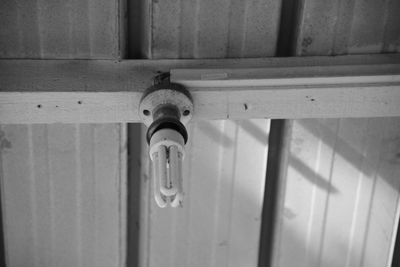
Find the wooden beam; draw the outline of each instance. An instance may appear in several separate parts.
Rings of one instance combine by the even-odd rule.
[[[372,117],[391,116],[400,116],[400,55],[373,55],[330,57],[199,60],[129,60],[123,61],[101,60],[0,60],[0,123],[76,123],[139,122],[138,105],[143,91],[151,85],[153,77],[159,72],[170,71],[172,81],[186,86],[192,93],[195,107],[194,120],[207,119],[288,118]]]

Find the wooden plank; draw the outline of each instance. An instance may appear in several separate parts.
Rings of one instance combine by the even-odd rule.
[[[16,123],[95,122],[99,123],[114,122],[139,122],[138,105],[143,91],[151,85],[153,77],[159,72],[170,71],[172,81],[187,86],[192,93],[195,107],[194,120],[205,119],[292,118],[362,117],[400,116],[400,55],[379,55],[371,56],[316,57],[302,58],[195,60],[129,60],[123,61],[101,60],[0,60],[0,123]]]

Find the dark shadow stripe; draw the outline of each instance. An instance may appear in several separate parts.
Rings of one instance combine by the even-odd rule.
[[[141,194],[143,159],[143,145],[146,141],[143,129],[144,125],[141,123],[130,123],[128,126],[128,153],[127,202],[127,252],[126,267],[133,267],[139,266],[140,234]],[[127,1],[127,11],[126,15],[127,29],[127,45],[126,50],[128,59],[146,59],[152,56],[149,53],[150,49],[151,19],[150,11],[151,0],[139,0],[137,1]]]
[[[299,19],[301,13],[303,2],[303,0],[282,0],[282,5],[281,10],[279,32],[277,46],[276,57],[287,57],[295,55],[296,51],[296,42],[298,34],[298,30],[301,25]]]
[[[0,266],[6,266],[5,251],[5,247],[4,230],[3,213],[2,196],[0,195]],[[3,172],[2,149],[0,145],[0,179],[2,180],[4,179],[3,174]],[[1,194],[2,190],[0,190],[0,194]],[[0,131],[1,129],[1,124],[0,126]]]
[[[273,257],[274,239],[281,216],[280,211],[284,209],[279,208],[284,204],[279,202],[285,199],[280,195],[284,193],[284,184],[287,166],[288,165],[289,147],[292,121],[286,120],[272,120],[270,129],[268,155],[265,188],[261,227],[259,251],[259,258],[258,267],[265,267],[270,266]]]
[[[398,225],[396,237],[395,245],[393,253],[392,265],[390,266],[395,267],[399,267],[400,265],[400,221],[399,219]]]
[[[134,123],[128,125],[128,176],[127,183],[128,189],[127,195],[128,201],[127,205],[128,209],[127,214],[128,214],[127,231],[127,267],[134,267],[139,265],[139,239],[140,233],[141,193],[141,183],[142,153],[142,144],[145,140],[142,131],[142,124]]]
[[[4,226],[3,222],[3,218],[2,213],[3,215],[2,208],[2,199],[0,196],[0,266],[6,266],[5,255],[4,234],[4,230],[3,226]]]
[[[135,0],[133,1],[127,1],[127,34],[128,32],[127,41],[127,58],[132,59],[143,59],[151,57],[149,53],[150,36],[151,32],[150,0]]]
[[[308,166],[299,158],[293,155],[289,155],[289,165],[301,174],[303,178],[307,180],[319,188],[328,192],[332,194],[336,194],[338,193],[338,189],[334,186],[324,177],[323,177],[317,173]]]
[[[266,177],[261,227],[258,266],[265,267],[271,266],[273,258],[274,248],[274,239],[278,229],[281,217],[282,205],[285,198],[279,194],[284,194],[285,186],[285,177],[288,164],[289,154],[289,146],[293,121],[291,120],[271,120],[270,132],[268,146],[268,153]],[[302,10],[303,0],[282,0],[281,12],[276,55],[278,57],[289,57],[295,55],[296,51],[296,42],[298,34],[299,24],[299,20]]]

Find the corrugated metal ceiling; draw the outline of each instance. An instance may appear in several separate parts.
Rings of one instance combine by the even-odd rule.
[[[278,212],[284,221],[279,227],[286,234],[275,239],[274,246],[261,248],[274,250],[274,266],[287,266],[294,262],[298,266],[347,264],[351,266],[380,262],[378,256],[386,257],[393,248],[384,237],[392,238],[399,213],[393,205],[399,190],[396,180],[399,168],[392,164],[393,157],[381,157],[397,151],[395,144],[381,147],[373,144],[398,139],[397,120],[360,120],[320,120],[294,121],[294,131],[284,137],[291,145],[288,175],[283,175],[277,202],[284,204]],[[107,126],[85,125],[17,126],[2,126],[5,136],[17,145],[10,148],[3,146],[1,152],[2,205],[6,236],[6,255],[9,266],[18,266],[33,258],[35,266],[43,266],[55,257],[59,266],[68,266],[71,260],[47,253],[53,245],[68,239],[61,247],[85,267],[87,258],[83,254],[98,253],[93,261],[101,261],[104,257],[116,264],[123,261],[124,244],[117,241],[124,232],[123,196],[117,189],[104,193],[101,189],[124,181],[124,153],[125,126],[116,124]],[[128,259],[132,266],[139,260],[143,266],[157,266],[166,259],[170,265],[187,266],[193,263],[218,266],[257,265],[258,240],[267,149],[268,120],[236,122],[204,122],[191,125],[191,154],[185,164],[187,194],[185,208],[171,213],[155,209],[148,186],[147,155],[140,126],[130,125],[130,180]],[[400,52],[400,2],[396,0],[375,1],[353,0],[313,0],[291,1],[254,0],[250,1],[230,0],[217,1],[183,0],[128,1],[128,49],[131,55],[144,55],[150,58],[209,58],[326,55],[364,53]],[[123,36],[119,11],[124,1],[89,0],[85,1],[6,1],[0,3],[0,58],[118,58],[122,56]],[[52,152],[60,170],[77,169],[82,173],[97,171],[88,178],[97,187],[85,186],[87,182],[74,175],[75,187],[81,183],[81,197],[77,199],[75,191],[58,187],[47,190],[50,180],[55,185],[65,185],[64,172],[40,175],[33,180],[43,183],[43,188],[33,183],[32,168],[38,174],[46,163],[36,165],[33,155],[39,159]],[[386,167],[384,175],[369,179],[365,172],[369,167],[361,156],[356,163],[341,153],[347,147],[333,141],[341,138],[356,146],[359,154],[373,158],[372,163]],[[109,250],[102,253],[90,246],[93,234],[101,229],[102,217],[111,216],[106,222],[112,236],[98,236]],[[44,203],[58,209],[49,211],[67,220],[50,222],[47,210],[39,218],[31,211],[42,208],[41,199],[47,199]],[[101,164],[75,165],[79,158],[76,150],[88,156],[94,153]],[[90,147],[92,139],[83,133],[101,130],[101,141]],[[42,134],[49,126],[52,130],[52,146],[47,148],[39,142],[49,142]],[[41,228],[38,223],[61,229],[58,235],[52,235]],[[88,244],[88,250],[77,251],[74,247],[79,234],[83,245]],[[372,254],[368,252],[375,239],[385,244]],[[344,252],[349,255],[344,263],[330,257]],[[103,164],[108,166],[110,154],[121,159],[112,163],[113,168],[105,170]],[[93,211],[85,198],[103,205]],[[16,224],[27,230],[26,234],[17,233]],[[111,169],[120,174],[108,181]],[[82,214],[78,222],[67,214]],[[334,129],[329,135],[322,130],[333,125]],[[384,214],[378,218],[369,215],[383,210]],[[65,144],[54,155],[52,147]],[[58,200],[49,201],[51,195],[60,196]],[[108,207],[103,213],[97,213],[101,207]],[[79,135],[68,135],[78,129]],[[361,137],[369,141],[359,144]],[[37,241],[45,245],[35,247]],[[380,135],[378,128],[387,134]],[[68,137],[71,144],[63,142]],[[306,209],[313,202],[313,209]],[[336,249],[340,245],[347,250]],[[73,200],[74,206],[66,205]],[[19,198],[13,201],[15,193]]]
[[[282,56],[327,55],[365,53],[399,52],[400,22],[396,12],[400,7],[397,1],[384,1],[383,5],[375,1],[319,1],[307,0],[294,3],[262,1],[223,1],[218,3],[203,1],[154,1],[149,4],[151,15],[148,23],[151,27],[145,53],[154,58],[195,58],[270,56],[278,54]],[[282,231],[283,236],[276,235],[273,243],[260,249],[272,250],[272,266],[326,266],[390,264],[390,258],[393,251],[393,239],[399,218],[398,201],[399,184],[390,182],[389,187],[380,186],[381,177],[374,177],[376,185],[366,186],[363,177],[365,165],[358,165],[349,169],[346,164],[354,164],[344,157],[342,164],[328,158],[340,152],[342,146],[324,142],[324,136],[304,135],[296,129],[284,137],[290,143],[302,140],[301,149],[315,157],[307,158],[305,154],[298,157],[290,150],[286,175],[281,176],[280,193],[276,195],[277,203],[283,203],[277,213],[283,221],[276,229]],[[341,131],[334,131],[330,138],[338,139],[341,132],[361,131],[367,139],[374,136],[373,128],[386,129],[391,133],[390,139],[398,136],[392,127],[399,120],[385,121],[378,125],[374,120],[369,126],[370,132],[361,130],[358,125],[366,120],[330,120],[332,124],[341,125]],[[158,250],[166,242],[159,242],[156,247],[150,247],[146,252],[157,258],[169,258],[173,262],[180,262],[180,255],[171,256],[168,251]],[[380,205],[390,206],[388,213],[377,218],[368,215],[379,210]],[[391,170],[389,180],[394,181],[397,175],[396,167],[388,163],[381,163]],[[382,244],[381,250],[370,251],[371,245],[379,240]],[[310,120],[311,129],[319,129],[320,120]],[[307,180],[302,191],[296,183],[302,179]],[[372,143],[367,141],[361,151],[367,151]],[[374,147],[375,152],[384,153],[385,148]],[[381,203],[382,193],[391,196]],[[311,151],[315,145],[319,149],[317,155]],[[296,208],[288,209],[289,203],[293,203]],[[149,261],[147,266],[158,266],[153,262]],[[182,233],[172,230],[179,238]],[[334,182],[325,177],[336,177]],[[388,237],[375,232],[386,232]],[[375,141],[385,138],[382,134]],[[160,224],[169,222],[160,219]],[[308,212],[311,203],[313,208]],[[302,125],[296,121],[294,125]]]
[[[375,1],[355,0],[346,1],[342,0],[306,0],[301,2],[299,8],[300,12],[296,23],[297,31],[296,41],[292,43],[296,46],[295,55],[327,55],[350,54],[400,52],[400,23],[398,14],[400,13],[400,2],[396,0]]]
[[[119,0],[110,1],[102,0],[67,1],[38,0],[22,1],[1,0],[0,5],[0,58],[7,58],[75,58],[102,58],[107,59],[118,58],[120,55]]]
[[[126,151],[124,147],[126,135],[124,125],[114,124],[93,125],[83,124],[56,124],[52,125],[1,125],[0,130],[1,149],[0,170],[6,266],[125,266],[125,252],[126,196],[124,192],[126,187]]]
[[[175,210],[158,208],[154,202],[152,192],[149,188],[151,184],[149,168],[143,173],[143,193],[148,197],[143,201],[142,212],[142,236],[140,260],[141,266],[257,266],[259,237],[264,188],[269,122],[268,120],[259,119],[246,121],[223,121],[201,122],[190,125],[189,130],[190,141],[187,146],[188,153],[185,159],[183,172],[185,197],[183,207]],[[147,159],[147,148],[143,156]]]
[[[126,181],[127,177],[126,142],[127,136],[126,125],[120,124],[55,124],[51,125],[0,125],[0,165],[1,197],[4,233],[5,263],[9,266],[126,266]],[[97,59],[102,58],[115,59],[120,58],[119,1],[41,1],[6,1],[0,1],[0,58],[47,58],[66,59],[86,58]]]
[[[399,217],[400,193],[400,166],[398,157],[400,125],[400,120],[397,118],[357,119],[298,120],[294,121],[291,135],[286,137],[290,139],[287,173],[283,180],[285,191],[282,195],[282,209],[278,218],[280,226],[276,233],[276,241],[274,266],[389,266]]]
[[[155,207],[147,178],[152,174],[148,172],[142,173],[143,187],[142,193],[148,196],[142,207],[142,219],[141,224],[146,226],[141,232],[140,251],[139,259],[141,266],[257,266],[259,238],[263,199],[269,124],[269,120],[250,120],[237,122],[223,121],[193,123],[190,127],[189,137],[188,156],[184,163],[185,176],[184,185],[186,194],[183,209],[174,211],[162,210]],[[150,58],[214,58],[237,57],[263,57],[275,55],[278,31],[280,2],[263,1],[152,1],[149,7],[152,11],[150,21],[151,27],[148,45],[144,50]]]
[[[205,58],[260,57],[273,56],[275,53],[279,27],[281,1],[266,0],[244,1],[227,0],[217,1],[205,1],[191,0],[189,1],[152,1],[150,7],[152,11],[151,20],[151,36],[150,57],[155,58]]]
[[[293,130],[288,132],[285,137],[289,145],[286,147],[287,165],[283,166],[277,187],[281,190],[277,202],[278,210],[276,214],[275,238],[272,249],[272,266],[390,266],[400,211],[399,193],[400,189],[398,160],[396,154],[399,148],[400,118],[390,119],[363,119],[297,120],[292,122]],[[400,48],[400,20],[397,15],[400,7],[399,1],[328,1],[306,0],[299,4],[296,24],[291,43],[291,56],[314,55],[326,55],[398,52]]]

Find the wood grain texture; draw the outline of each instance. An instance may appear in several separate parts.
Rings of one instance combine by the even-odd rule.
[[[400,116],[400,55],[379,55],[371,56],[318,57],[305,58],[196,60],[135,60],[119,61],[97,60],[0,60],[0,123],[43,123],[66,122],[86,123],[91,122],[103,123],[110,122],[139,122],[138,105],[143,91],[151,85],[153,77],[159,72],[170,71],[172,81],[186,86],[192,94],[195,108],[193,120],[268,118],[315,118]]]

